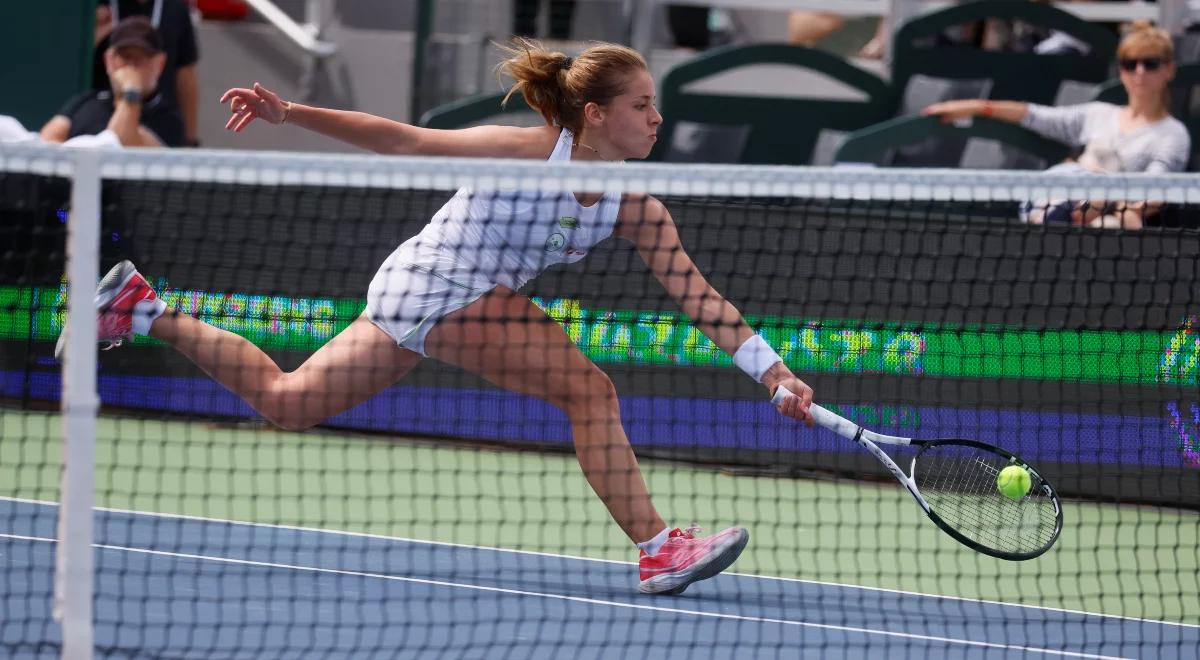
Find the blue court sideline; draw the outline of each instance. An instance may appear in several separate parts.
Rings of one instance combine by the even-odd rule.
[[[96,638],[101,657],[242,658],[346,657],[351,658],[600,658],[859,657],[884,653],[927,658],[1076,657],[1200,657],[1200,626],[1196,626],[730,573],[695,585],[680,597],[649,597],[636,594],[636,568],[633,564],[332,532],[117,511],[96,513],[97,563]],[[58,630],[50,616],[57,510],[53,504],[0,498],[0,655],[16,658],[58,658]]]

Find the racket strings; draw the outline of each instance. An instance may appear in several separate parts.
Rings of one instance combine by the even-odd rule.
[[[914,462],[914,479],[920,492],[935,513],[946,523],[977,543],[1005,553],[1024,554],[1040,550],[1054,541],[1057,527],[1057,508],[1053,500],[1043,491],[1041,478],[1031,472],[1030,493],[1018,499],[1009,498],[999,491],[996,480],[999,471],[1009,464],[1006,458],[988,451],[960,445],[938,445],[924,449]]]

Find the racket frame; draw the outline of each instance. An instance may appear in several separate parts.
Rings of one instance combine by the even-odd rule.
[[[816,424],[857,443],[867,449],[908,491],[930,520],[951,537],[975,551],[998,558],[1013,561],[1029,560],[1041,555],[1052,546],[1062,531],[1063,517],[1060,499],[1052,487],[1037,471],[1016,455],[999,447],[975,440],[952,438],[924,440],[881,434],[865,428],[815,403],[810,403],[810,411]],[[1050,541],[1034,551],[1019,553],[1004,552],[981,544],[964,535],[940,517],[923,497],[915,481],[918,458],[926,449],[943,445],[967,446],[996,454],[1006,459],[1010,465],[1017,465],[1027,470],[1040,481],[1042,494],[1049,498],[1054,507],[1056,516],[1055,529]],[[917,447],[921,450],[912,460],[909,475],[877,444],[882,444]],[[788,396],[796,396],[780,385],[772,398],[772,403],[778,406]]]

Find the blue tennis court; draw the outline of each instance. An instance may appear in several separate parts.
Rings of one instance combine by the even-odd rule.
[[[901,649],[910,657],[997,657],[1030,656],[1187,658],[1200,654],[1200,627],[1055,609],[730,573],[695,585],[680,597],[647,597],[635,592],[635,568],[628,563],[307,529],[101,509],[96,515],[96,641],[100,652],[115,657],[226,658],[341,657],[577,658],[660,657],[826,657],[833,652],[855,656]],[[4,566],[0,643],[15,658],[58,657],[57,630],[51,619],[57,509],[52,503],[0,499],[0,558]]]

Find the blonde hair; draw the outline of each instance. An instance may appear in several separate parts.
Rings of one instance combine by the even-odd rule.
[[[1164,30],[1155,27],[1150,21],[1140,20],[1131,23],[1120,43],[1117,50],[1117,59],[1125,59],[1150,51],[1167,62],[1174,62],[1174,45],[1170,34]]]
[[[1117,49],[1117,56],[1118,62],[1123,59],[1128,59],[1149,53],[1163,60],[1164,65],[1174,63],[1174,45],[1170,34],[1164,30],[1157,28],[1149,21],[1139,20],[1130,24]],[[1171,97],[1169,85],[1164,85],[1160,99],[1162,110],[1170,113]]]
[[[547,49],[532,39],[514,38],[509,45],[497,45],[509,56],[496,67],[498,72],[514,79],[502,103],[506,103],[513,94],[519,91],[529,106],[541,114],[547,124],[565,127],[578,136],[584,124],[583,107],[591,101],[603,106],[623,92],[629,74],[639,69],[648,70],[645,59],[635,50],[618,44],[596,43],[574,58]]]

